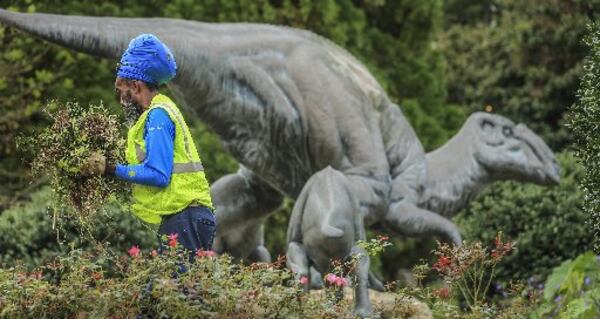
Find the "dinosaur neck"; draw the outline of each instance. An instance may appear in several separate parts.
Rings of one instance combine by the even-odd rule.
[[[447,217],[451,217],[468,205],[491,180],[484,168],[476,161],[474,154],[474,142],[469,129],[464,127],[459,133],[438,149],[426,155],[427,167],[427,177],[419,206]]]

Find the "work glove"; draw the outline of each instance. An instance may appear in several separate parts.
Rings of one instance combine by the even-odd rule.
[[[98,152],[92,152],[86,161],[85,161],[80,170],[81,175],[86,176],[100,175],[104,175],[106,171],[106,157]]]

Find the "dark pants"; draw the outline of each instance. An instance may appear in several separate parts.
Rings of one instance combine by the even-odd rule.
[[[178,234],[177,239],[179,246],[189,251],[189,258],[190,262],[194,262],[196,250],[212,250],[212,246],[216,229],[216,220],[214,215],[207,207],[201,206],[192,206],[172,215],[163,216],[161,224],[158,231],[159,243],[159,251],[161,254],[166,250],[165,243],[160,237],[164,235]],[[151,277],[145,289],[142,293],[142,299],[145,299],[152,290],[154,277]],[[178,273],[184,273],[188,271],[183,263],[178,262],[178,271],[172,274],[172,278],[178,278]],[[154,318],[153,314],[148,314],[146,309],[142,309],[142,312],[136,317],[139,319]],[[187,289],[185,286],[183,293],[187,295]]]
[[[177,240],[180,246],[189,251],[192,260],[195,253],[199,250],[211,250],[216,230],[216,222],[215,215],[211,212],[209,208],[202,206],[192,206],[184,209],[178,213],[171,215],[164,216],[158,231],[159,237],[165,235],[178,234]],[[159,249],[161,253],[165,248],[165,242],[159,239]]]

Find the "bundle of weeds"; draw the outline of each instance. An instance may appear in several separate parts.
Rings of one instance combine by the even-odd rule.
[[[106,157],[107,162],[120,163],[124,161],[124,152],[125,143],[120,131],[121,125],[116,116],[112,114],[102,105],[91,105],[84,107],[75,102],[69,102],[62,104],[56,101],[50,101],[45,110],[52,120],[52,125],[33,136],[22,138],[20,142],[21,147],[33,153],[32,173],[38,175],[46,174],[49,178],[54,195],[54,211],[72,213],[81,218],[88,218],[99,211],[101,207],[111,199],[116,198],[122,201],[126,201],[130,192],[127,184],[111,176],[92,176],[86,177],[81,174],[81,169],[93,152],[98,152]]]

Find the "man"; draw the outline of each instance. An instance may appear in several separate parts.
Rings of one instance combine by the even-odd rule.
[[[115,87],[116,93],[130,123],[135,122],[129,129],[127,142],[126,159],[129,165],[107,163],[105,157],[100,154],[92,154],[82,169],[83,175],[114,175],[123,180],[134,183],[132,212],[143,221],[153,224],[160,224],[159,235],[168,235],[172,244],[175,240],[192,254],[199,250],[211,250],[216,225],[210,193],[210,188],[205,176],[202,164],[189,130],[179,110],[172,100],[158,92],[158,87],[174,78],[176,71],[175,59],[167,46],[152,34],[142,34],[132,40],[123,55],[118,66]],[[161,240],[160,248],[164,248]]]

